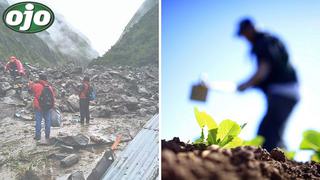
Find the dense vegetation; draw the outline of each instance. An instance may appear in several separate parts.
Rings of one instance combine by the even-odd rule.
[[[125,33],[122,36],[114,46],[105,54],[101,57],[93,61],[92,64],[97,64],[120,65],[124,65],[137,66],[149,64],[158,64],[158,21],[158,4],[152,8],[135,24]]]

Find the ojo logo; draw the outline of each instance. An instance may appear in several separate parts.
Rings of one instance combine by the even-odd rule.
[[[54,21],[54,14],[52,10],[46,6],[40,3],[34,2],[21,2],[11,6],[6,9],[3,15],[3,20],[6,26],[11,29],[18,32],[27,33],[34,33],[42,31],[46,29],[51,26]]]

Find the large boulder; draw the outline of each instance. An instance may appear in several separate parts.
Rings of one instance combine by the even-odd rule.
[[[89,141],[89,138],[86,136],[82,134],[79,134],[75,136],[70,136],[60,137],[56,139],[59,141],[59,142],[64,144],[64,145],[76,147],[83,147],[87,145],[88,145]]]
[[[112,110],[110,106],[103,105],[103,106],[94,107],[91,114],[94,117],[102,117],[107,118],[111,117],[112,113]]]
[[[1,82],[0,85],[0,90],[3,91],[7,91],[12,88],[12,87],[9,82]]]
[[[75,112],[79,111],[79,97],[77,95],[73,94],[72,95],[68,97],[67,102],[71,109],[69,110],[73,110],[71,111]]]
[[[133,97],[131,97],[124,95],[122,97],[125,102],[125,105],[129,111],[134,111],[138,110],[139,106],[138,108],[138,105],[139,102],[137,98],[132,96]]]

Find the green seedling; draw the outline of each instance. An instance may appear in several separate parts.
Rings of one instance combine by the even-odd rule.
[[[239,137],[238,136],[240,133],[242,128],[240,128],[245,126],[245,124],[241,126],[235,122],[231,120],[228,119],[224,120],[218,125],[214,119],[209,115],[205,112],[200,112],[195,106],[194,110],[194,114],[195,112],[196,119],[201,129],[201,137],[194,142],[196,144],[201,144],[212,145],[214,144],[224,148],[232,148],[240,146],[243,144],[243,140]],[[205,127],[207,130],[207,135],[205,138],[204,129]]]
[[[244,140],[243,145],[247,146],[251,146],[260,147],[264,144],[265,140],[266,139],[262,136],[258,136],[260,135],[257,136],[254,138],[250,140],[245,141]]]
[[[286,157],[286,158],[290,160],[294,160],[294,159],[296,152],[294,151],[290,151],[283,149],[281,149]]]
[[[303,139],[300,145],[300,149],[303,150],[311,150],[315,153],[311,156],[311,160],[316,162],[320,162],[320,132],[318,132],[314,130],[308,130],[303,133]]]

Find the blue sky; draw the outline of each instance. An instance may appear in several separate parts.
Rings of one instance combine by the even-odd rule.
[[[212,115],[217,122],[228,118],[241,123],[247,122],[248,124],[241,134],[244,139],[249,139],[255,136],[257,128],[266,108],[262,92],[252,89],[242,93],[226,93],[210,91],[207,103],[196,103],[189,100],[190,90],[191,85],[197,82],[201,73],[207,73],[210,81],[229,81],[239,83],[247,79],[254,71],[254,58],[249,53],[250,46],[245,40],[235,36],[238,22],[242,17],[252,17],[260,28],[277,36],[283,40],[290,54],[291,62],[297,69],[300,81],[302,98],[292,115],[287,125],[284,138],[289,150],[297,150],[302,137],[302,132],[307,129],[314,129],[320,131],[320,113],[319,109],[320,95],[320,87],[319,83],[320,73],[320,10],[320,1],[313,0],[307,1],[252,1],[247,0],[239,1],[220,1],[162,0],[162,50],[161,91],[161,139],[170,139],[176,136],[180,137],[184,140],[191,140],[201,132],[193,115],[193,107],[196,106]],[[304,152],[297,155],[297,159],[304,159]]]

